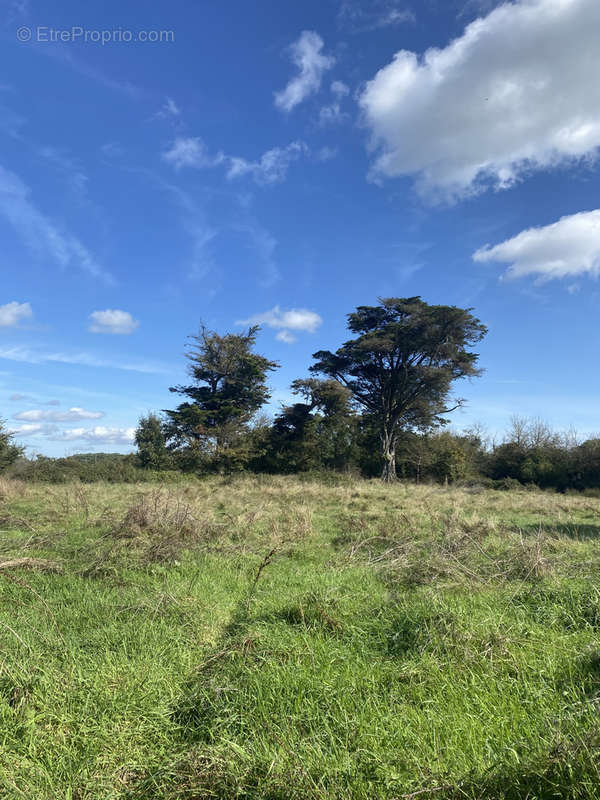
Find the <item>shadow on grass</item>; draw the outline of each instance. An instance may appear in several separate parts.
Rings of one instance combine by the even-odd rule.
[[[557,536],[556,535],[570,538],[576,540],[600,539],[600,524],[596,525],[587,523],[554,523],[550,525],[530,524],[519,526],[524,533],[531,535],[535,535],[540,533]]]

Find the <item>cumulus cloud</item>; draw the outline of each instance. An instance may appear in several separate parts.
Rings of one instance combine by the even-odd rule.
[[[74,407],[62,412],[34,409],[18,412],[13,415],[13,419],[21,421],[32,422],[38,422],[42,421],[49,422],[71,422],[86,419],[99,419],[106,415],[101,411],[92,411],[77,407]]]
[[[516,236],[494,246],[487,245],[474,253],[473,257],[475,261],[480,263],[497,262],[509,265],[505,273],[506,278],[518,278],[536,274],[539,281],[578,276],[586,274],[597,277],[600,273],[600,209],[563,217],[556,223],[541,227],[527,229]]]
[[[305,309],[297,309],[283,310],[277,305],[270,310],[256,314],[245,320],[239,320],[236,325],[264,325],[279,330],[276,339],[288,343],[293,343],[297,339],[290,331],[298,331],[314,333],[322,323],[322,319],[316,312]]]
[[[109,309],[101,311],[95,311],[90,314],[90,319],[91,323],[88,330],[93,333],[126,335],[131,334],[140,325],[139,321],[135,320],[129,312],[115,309]]]
[[[506,189],[530,170],[547,168],[594,156],[600,144],[600,98],[598,34],[600,30],[600,4],[595,0],[523,0],[500,5],[487,15],[472,22],[461,36],[442,49],[430,49],[422,56],[403,49],[366,84],[359,101],[375,155],[372,174],[376,179],[405,175],[416,175],[419,191],[456,197],[477,191],[488,185]]]
[[[75,237],[62,231],[50,219],[40,212],[30,200],[30,190],[17,175],[0,166],[0,212],[23,240],[28,248],[37,253],[46,255],[61,268],[76,267],[108,283],[114,282],[112,277],[102,269],[88,249]]]
[[[29,303],[19,303],[14,301],[1,306],[0,307],[0,327],[12,327],[17,325],[23,320],[32,318],[33,314],[31,307]]]
[[[290,80],[284,89],[275,93],[275,106],[284,111],[289,112],[310,95],[318,91],[324,73],[333,67],[335,60],[332,56],[327,56],[322,52],[324,43],[321,37],[315,31],[303,31],[297,41],[290,46],[291,59],[298,69],[298,74]]]

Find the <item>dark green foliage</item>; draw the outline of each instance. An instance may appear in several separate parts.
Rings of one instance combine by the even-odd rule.
[[[187,450],[186,457],[194,463],[227,472],[244,467],[252,455],[248,445],[248,424],[270,396],[266,382],[267,373],[277,368],[277,363],[253,352],[259,327],[252,327],[244,334],[227,334],[222,336],[203,327],[199,334],[191,337],[193,343],[187,356],[190,362],[189,373],[194,383],[169,388],[173,392],[189,398],[175,409],[165,411],[169,420],[165,429],[175,450]]]
[[[16,462],[24,453],[24,447],[14,444],[14,435],[8,432],[4,428],[4,423],[0,419],[0,473],[4,472],[7,468]]]
[[[344,470],[349,468],[355,463],[357,454],[356,438],[357,416],[351,404],[351,393],[336,380],[298,379],[291,384],[294,394],[301,396],[304,401],[283,408],[274,421],[265,441],[265,451],[259,466],[270,472],[292,473],[324,469]]]
[[[429,305],[418,297],[381,299],[379,306],[359,306],[355,312],[348,315],[348,327],[357,337],[348,341],[334,353],[330,351],[319,351],[313,355],[316,360],[310,371],[330,376],[351,390],[355,401],[377,420],[380,433],[384,480],[395,480],[395,450],[400,430],[428,429],[444,422],[444,415],[449,412],[448,397],[453,381],[480,373],[476,366],[478,355],[467,348],[483,339],[486,327],[467,310],[451,306]]]
[[[178,480],[180,476],[177,472],[162,470],[158,472],[154,470],[139,468],[135,454],[89,453],[75,455],[63,458],[54,458],[39,456],[32,460],[21,459],[11,467],[8,474],[12,477],[27,481],[55,484],[62,484],[78,481],[85,483],[92,483],[102,481],[110,483],[133,483],[156,480]]]
[[[145,469],[161,470],[170,468],[172,464],[172,459],[167,447],[166,435],[162,420],[155,414],[149,413],[147,416],[140,418],[135,434],[135,441],[137,448],[138,465]]]

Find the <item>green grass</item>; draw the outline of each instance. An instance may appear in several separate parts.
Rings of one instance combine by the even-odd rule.
[[[27,486],[6,482],[0,485],[0,797],[43,800],[253,798],[257,800],[440,798],[505,799],[600,798],[600,500],[528,492],[496,493],[347,481],[331,486],[285,478],[191,481],[181,486]],[[2,565],[20,558],[38,559],[15,568]]]

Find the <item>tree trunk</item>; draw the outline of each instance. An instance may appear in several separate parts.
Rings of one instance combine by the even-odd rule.
[[[395,437],[384,431],[382,438],[382,449],[383,461],[382,480],[387,483],[395,482],[397,480],[396,467],[396,459],[395,448],[396,444]]]

